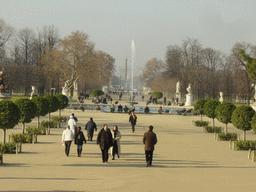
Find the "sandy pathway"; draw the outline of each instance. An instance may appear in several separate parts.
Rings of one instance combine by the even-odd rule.
[[[131,129],[128,123],[128,114],[108,113],[87,111],[83,112],[77,111],[75,113],[79,120],[78,124],[82,126],[84,131],[84,125],[92,115],[99,128],[106,122],[112,128],[114,124],[118,125],[123,137],[121,141],[122,154],[120,159],[113,161],[110,159],[108,164],[103,164],[101,160],[101,155],[99,147],[95,144],[96,134],[93,142],[89,142],[83,146],[83,152],[82,157],[78,158],[76,152],[76,146],[72,143],[70,157],[66,157],[64,153],[64,148],[60,145],[63,128],[59,129],[51,129],[51,135],[45,136],[38,136],[38,144],[24,144],[22,148],[24,153],[18,154],[8,154],[4,155],[4,164],[0,166],[0,191],[112,191],[198,191],[254,191],[256,187],[256,163],[247,160],[247,152],[233,151],[228,148],[228,142],[215,141],[212,134],[202,133],[202,129],[191,125],[191,121],[200,119],[200,117],[171,115],[146,114],[138,114],[138,123],[135,133],[131,133]],[[154,125],[154,130],[157,134],[158,140],[154,154],[153,166],[148,168],[146,167],[142,142],[142,136],[150,124]],[[8,134],[21,131],[21,125],[17,125],[13,130],[8,130]],[[255,140],[256,136],[251,130],[246,138]],[[72,111],[65,110],[62,115],[69,116]],[[235,131],[241,133],[230,126],[229,132]],[[36,120],[33,121],[30,126],[36,125]],[[2,138],[2,131],[0,131],[0,138]]]

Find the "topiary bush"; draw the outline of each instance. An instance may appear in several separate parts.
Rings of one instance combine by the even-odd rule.
[[[157,99],[161,99],[163,97],[163,93],[158,91],[154,91],[152,94],[152,97],[156,97]]]
[[[215,127],[214,120],[216,117],[216,110],[217,106],[221,103],[218,101],[213,99],[209,99],[211,100],[206,101],[204,105],[204,114],[208,117],[213,119],[213,127]]]
[[[228,141],[232,140],[233,141],[237,140],[237,133],[219,133],[218,138],[220,139],[218,140],[224,141]]]
[[[256,148],[256,141],[235,141],[235,149],[238,150],[250,150],[248,149],[255,150]]]
[[[204,113],[204,105],[206,102],[206,100],[202,99],[197,100],[194,104],[194,110],[196,113],[201,115],[201,122],[202,120],[202,116]]]
[[[95,97],[98,96],[104,95],[104,92],[103,91],[99,89],[94,89],[96,90],[93,90],[91,94]]]
[[[16,151],[16,144],[14,143],[7,143],[1,144],[0,142],[0,151],[2,151],[4,153],[15,153]]]
[[[251,124],[252,119],[255,113],[255,112],[252,107],[247,105],[243,105],[238,107],[233,111],[231,119],[232,124],[238,129],[242,130],[243,132],[243,141],[245,141],[246,133],[247,130],[251,130],[252,129]]]
[[[35,135],[33,134],[38,135],[46,135],[46,128],[44,127],[36,128],[38,127],[27,127],[26,129],[26,133],[29,134]]]
[[[32,143],[32,135],[30,134],[12,134],[11,137],[11,141],[15,143]]]
[[[60,129],[60,123],[64,123],[67,122],[68,118],[67,120],[67,117],[61,116],[53,116],[52,119],[52,121],[58,122],[57,123],[59,126]]]
[[[48,124],[50,128],[57,128],[57,122],[55,121],[50,121],[50,124],[49,121],[41,121],[41,127],[46,128],[48,127]]]
[[[207,126],[203,129],[205,129],[205,132],[210,133],[221,133],[222,132],[222,128],[220,127],[215,127],[217,126],[213,127],[211,126]]]
[[[227,133],[227,124],[232,122],[231,121],[232,114],[236,107],[233,103],[225,101],[221,103],[217,106],[217,107],[215,111],[216,111],[216,117],[218,120],[226,125],[225,127],[225,131],[223,132]]]
[[[194,125],[200,127],[204,127],[209,125],[209,122],[207,121],[194,121]]]

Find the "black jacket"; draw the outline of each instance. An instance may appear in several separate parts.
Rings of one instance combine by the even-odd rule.
[[[75,134],[75,144],[79,145],[83,145],[81,144],[86,143],[86,140],[82,131],[80,131],[80,132]]]
[[[134,114],[135,118],[132,117],[134,116],[130,115],[129,120],[130,123],[131,121],[131,124],[136,125],[137,120],[137,116],[135,115]]]
[[[86,129],[88,133],[93,134],[94,132],[94,128],[96,132],[97,131],[97,127],[95,122],[90,120],[91,121],[87,122],[87,124],[85,126],[85,131]]]
[[[110,130],[109,128],[106,132],[103,127],[100,132],[98,134],[97,140],[97,144],[101,145],[100,146],[101,151],[102,150],[105,149],[109,149],[112,145],[113,147],[113,138]]]

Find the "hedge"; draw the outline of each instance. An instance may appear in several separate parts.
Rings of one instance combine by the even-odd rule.
[[[206,132],[209,133],[221,133],[222,131],[222,127],[215,127],[217,126],[214,127],[210,126],[206,126],[205,129]]]
[[[232,140],[233,141],[237,140],[237,133],[219,133],[218,136],[219,140],[224,141],[228,141]]]

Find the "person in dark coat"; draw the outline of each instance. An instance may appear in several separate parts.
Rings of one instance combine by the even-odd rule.
[[[85,130],[87,130],[88,141],[92,141],[93,136],[94,132],[94,130],[97,131],[97,126],[95,122],[94,122],[92,117],[91,116],[90,121],[89,120],[85,126]]]
[[[153,131],[153,127],[151,124],[148,131],[144,133],[143,140],[144,145],[145,143],[145,152],[147,167],[152,165],[152,161],[153,157],[154,146],[157,142],[157,138],[155,133]]]
[[[132,128],[132,132],[133,134],[135,130],[135,126],[137,121],[137,117],[134,112],[135,111],[132,111],[130,116],[129,119],[130,124],[131,123]]]
[[[106,124],[104,124],[103,128],[101,130],[98,135],[97,140],[97,145],[98,143],[102,152],[102,159],[103,163],[108,163],[108,151],[113,145],[113,139],[110,129],[108,129],[108,125]]]
[[[75,135],[75,144],[77,145],[77,149],[78,157],[81,157],[83,143],[86,143],[86,140],[82,131],[81,132],[81,128],[80,125],[77,129],[77,131]]]

